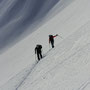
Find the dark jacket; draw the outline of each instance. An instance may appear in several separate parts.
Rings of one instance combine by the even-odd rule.
[[[54,35],[49,35],[49,43],[52,42],[54,42],[54,38],[58,35],[52,36]]]
[[[43,45],[37,45],[35,49],[35,55],[37,53],[41,53],[42,51],[41,52],[42,46]]]

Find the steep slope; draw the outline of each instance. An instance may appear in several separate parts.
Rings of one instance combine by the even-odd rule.
[[[90,81],[90,70],[89,72],[90,64],[90,44],[90,22],[88,22],[71,35],[64,40],[56,46],[57,47],[48,52],[46,57],[41,60],[38,64],[34,64],[32,67],[32,69],[30,66],[26,68],[21,72],[10,80],[4,86],[0,88],[0,90],[39,90],[59,90],[88,90]]]
[[[90,70],[89,72],[90,64],[90,31],[90,22],[88,22],[88,23],[79,29],[73,34],[71,35],[61,43],[57,45],[57,47],[51,51],[51,52],[47,54],[47,57],[46,57],[42,60],[38,64],[28,76],[24,82],[20,86],[17,90],[39,90],[37,89],[42,90],[42,89],[45,90],[85,90],[83,89],[87,90],[88,85],[90,82]]]
[[[30,64],[31,65],[35,62],[34,47],[35,47],[37,43],[39,43],[43,44],[43,49],[47,47],[48,45],[48,36],[49,32],[48,34],[49,30],[51,33],[52,28],[53,29],[52,25],[49,25],[54,21],[50,21],[46,22],[49,23],[44,25],[41,27],[41,30],[39,30],[34,33],[33,33],[26,38],[20,42],[18,43],[10,49],[4,53],[0,55],[0,72],[1,70],[0,79],[0,84],[2,84],[9,80],[9,79],[19,72],[28,65]],[[49,28],[48,28],[47,32],[46,30],[47,28],[45,27],[49,27],[51,28],[52,27],[51,31]],[[55,20],[55,23],[57,18],[56,16],[55,18],[51,18]],[[54,10],[60,6],[56,6],[57,7],[52,10]],[[64,5],[64,3],[66,1],[64,0],[63,4],[61,5]],[[66,5],[68,6],[70,2],[69,0],[69,3]],[[65,8],[64,6],[62,10]],[[57,4],[59,5],[61,3]],[[30,29],[31,28],[27,29],[30,30]],[[59,23],[58,21],[57,23]],[[44,33],[45,32],[47,33]],[[61,42],[61,39],[60,40]],[[47,49],[48,51],[48,48]]]
[[[1,65],[0,67],[2,72],[3,69],[4,70],[8,72],[1,73],[1,78],[5,77],[5,80],[10,78],[27,66],[31,67],[25,70],[31,69],[32,64],[35,63],[34,54],[32,54],[35,46],[38,42],[39,43],[43,45],[43,50],[45,55],[47,56],[43,59],[41,61],[33,70],[32,72],[27,75],[26,76],[24,80],[20,86],[17,90],[42,90],[43,87],[43,90],[71,90],[73,89],[78,90],[83,88],[82,85],[89,87],[88,85],[90,73],[88,69],[89,69],[90,64],[89,60],[90,56],[88,52],[89,52],[90,48],[90,30],[89,32],[90,26],[90,11],[89,13],[90,4],[89,6],[90,1],[88,0],[76,0],[66,8],[52,19],[41,27],[35,32],[6,52],[0,56],[0,57],[2,60],[0,61]],[[64,37],[65,38],[61,43],[61,39],[58,37],[56,40],[56,48],[47,54],[48,50],[49,50],[48,45],[47,38],[48,40],[48,34],[56,34],[54,33],[58,33]],[[16,81],[15,80],[19,80],[21,73],[20,74],[18,77],[18,79],[14,79],[14,80],[13,84],[12,82],[13,80],[8,81],[11,83],[6,83],[5,85],[1,87],[1,90],[9,90],[13,88],[16,90],[17,87],[20,83],[17,85]],[[8,87],[9,89],[5,88]],[[13,68],[10,67],[14,66],[13,67]],[[23,73],[25,72],[23,71],[22,71]],[[31,71],[26,71],[29,72]],[[6,61],[7,59],[7,63]],[[72,84],[72,88],[71,86]]]

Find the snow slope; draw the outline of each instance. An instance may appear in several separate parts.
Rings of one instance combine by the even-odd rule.
[[[1,73],[0,78],[3,78],[1,83],[5,83],[7,79],[7,83],[2,86],[1,86],[0,90],[89,90],[90,88],[90,69],[89,71],[90,65],[90,53],[89,55],[90,49],[90,10],[89,12],[90,4],[89,6],[90,0],[75,0],[63,10],[59,13],[53,18],[46,23],[36,31],[26,38],[17,44],[6,52],[0,55],[1,60],[0,61],[0,69]],[[45,56],[38,64],[36,63],[34,53],[34,48],[37,43],[39,43],[43,45],[43,53]],[[59,35],[63,36],[63,40],[59,37],[56,38],[55,43],[55,48],[49,51],[48,42],[48,35],[51,34],[57,34],[55,33],[61,34]]]
[[[84,26],[79,30],[65,40],[64,43],[57,45],[57,48],[56,48],[49,53],[46,58],[43,59],[33,70],[28,76],[24,82],[20,86],[17,90],[25,90],[23,89],[30,90],[42,90],[43,87],[43,90],[79,90],[84,87],[85,84],[90,83],[90,73],[89,69],[90,67],[90,63],[89,58],[90,60],[90,53],[89,55],[90,49],[90,32],[89,27],[90,29],[90,22],[89,24]]]
[[[2,73],[0,75],[0,85],[4,83],[9,80],[9,79],[15,75],[19,72],[29,64],[32,65],[32,62],[33,64],[35,60],[34,61],[33,59],[35,59],[34,51],[34,49],[37,43],[39,43],[39,40],[40,40],[41,43],[42,41],[44,45],[44,42],[40,39],[39,38],[41,38],[42,36],[39,37],[38,35],[37,32],[38,34],[39,33],[38,31],[34,33],[20,42],[21,43],[18,43],[9,50],[4,53],[0,55],[0,70]],[[46,45],[48,45],[48,29],[46,34],[45,35],[43,31],[46,31],[42,29],[41,31],[40,29],[41,34],[39,34],[39,35],[42,35],[46,37],[47,38],[43,38],[43,41],[44,39],[47,43],[44,47],[45,49]],[[58,11],[60,9],[59,4],[60,6],[60,2],[53,10],[54,10],[58,7],[59,7]],[[62,5],[64,6],[64,1],[66,3],[65,0],[62,2]],[[29,58],[33,58],[32,59],[32,60],[27,59]],[[68,6],[69,4],[69,3],[67,4]],[[63,9],[64,8],[66,7],[63,7]],[[51,21],[50,22],[51,24]],[[36,35],[37,33],[37,36]],[[38,39],[37,38],[38,36]]]

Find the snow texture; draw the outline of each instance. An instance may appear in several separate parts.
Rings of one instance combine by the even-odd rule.
[[[89,6],[90,0],[74,0],[73,2],[68,0],[68,4],[60,10],[60,8],[58,9],[59,13],[55,12],[56,15],[52,16],[54,18],[52,18],[46,22],[41,26],[34,32],[19,42],[2,54],[0,56],[0,73],[1,71],[0,78],[0,90],[90,90],[90,69],[89,71],[90,65],[90,16],[90,9],[89,11],[90,5]],[[39,44],[37,43],[42,44],[43,48],[43,54],[44,58],[39,61],[41,62],[37,62],[37,60],[34,54],[34,49],[36,44]],[[51,45],[49,48],[48,41],[48,35],[50,34],[59,34],[59,36],[55,38],[55,48],[51,50]],[[58,5],[58,3],[49,13],[48,15],[54,11]]]

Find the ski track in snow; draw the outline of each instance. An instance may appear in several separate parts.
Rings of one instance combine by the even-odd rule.
[[[26,68],[19,73],[20,73],[13,77],[13,78],[10,79],[6,84],[7,86],[7,83],[10,83],[10,84],[13,83],[13,80],[16,81],[16,79],[21,78],[21,80],[20,79],[18,83],[14,83],[14,85],[13,85],[13,90],[18,90],[19,88],[27,78],[30,75],[30,73],[32,73],[33,69],[37,66],[37,64],[40,63],[36,60],[36,62],[32,65],[32,67],[31,66]],[[52,49],[50,49],[49,51],[47,51],[47,53],[43,55],[43,58],[45,58],[47,54],[48,55],[48,54]],[[0,90],[4,90],[2,89],[3,85]],[[23,75],[22,74],[23,74]],[[22,76],[21,75],[22,75]],[[8,87],[7,88],[8,88]],[[11,90],[11,89],[10,89]]]
[[[55,65],[53,68],[49,69],[50,70],[45,73],[43,73],[45,74],[39,77],[30,83],[33,84],[38,81],[40,81],[41,77],[42,77],[44,80],[46,76],[51,72],[57,68],[61,66],[59,65],[63,66],[61,65],[63,64],[68,60],[74,56],[78,54],[77,53],[81,51],[83,49],[89,46],[90,48],[90,43],[87,44],[77,51],[73,53],[69,56],[66,57],[68,58],[66,58],[62,61]],[[79,90],[84,90],[82,89],[81,89]],[[67,51],[67,53],[68,53],[68,52]],[[53,55],[52,54],[52,56],[53,56]],[[84,88],[85,88],[85,87],[84,86]]]
[[[36,82],[36,81],[40,81],[40,77],[43,77],[46,76],[47,74],[58,67],[58,64],[59,66],[66,62],[65,61],[69,60],[70,58],[72,58],[73,56],[77,55],[78,52],[81,52],[81,50],[83,50],[84,48],[90,47],[90,43],[85,44],[83,47],[81,47],[79,50],[76,51],[76,52],[74,51],[74,53],[70,54],[71,55],[66,58],[64,60],[52,67],[54,67],[49,70],[49,71],[46,72],[46,73],[44,73],[44,76],[43,75],[39,77],[30,83],[33,84],[34,82]],[[89,25],[89,22],[87,22],[88,23],[82,26],[79,31],[76,32],[76,31],[74,36],[76,35],[78,37],[76,34],[78,34],[79,35],[78,32],[81,33],[81,36],[79,36],[79,39],[85,33],[86,30],[84,30],[86,26],[87,27]],[[55,53],[51,54],[51,57],[56,54]],[[48,57],[50,58],[50,56],[48,56],[46,58],[48,58]],[[87,29],[87,33],[89,30]],[[69,52],[65,53],[68,54]],[[58,50],[55,50],[55,52]],[[74,43],[75,41],[73,41]],[[83,28],[83,31],[82,31]],[[70,37],[72,37],[70,36]],[[64,54],[64,55],[66,55]],[[81,32],[82,32],[82,33]],[[73,35],[72,36],[73,36]],[[86,49],[87,50],[87,49]],[[56,53],[57,54],[57,53]],[[42,69],[43,69],[43,68]]]
[[[64,20],[64,21],[61,18],[62,23],[67,27],[70,25],[74,27],[75,28],[71,33],[71,35],[67,35],[67,37],[61,42],[58,41],[57,45],[55,45],[55,48],[48,51],[46,50],[44,54],[44,58],[38,63],[36,62],[33,64],[27,67],[18,74],[16,75],[7,82],[2,86],[1,85],[0,90],[38,90],[42,90],[43,87],[43,90],[90,90],[90,73],[89,69],[90,63],[90,53],[89,55],[90,49],[90,17],[87,8],[90,7],[88,3],[90,2],[89,0],[74,0],[77,1],[70,5],[73,6],[73,4],[75,4],[75,6],[73,8],[75,8],[74,12],[72,8],[72,12],[70,15],[66,15],[69,17]],[[29,59],[34,60],[31,58],[35,56],[33,56],[29,57],[26,55],[28,58],[25,59]],[[84,8],[83,6],[84,4],[88,6],[83,10]],[[43,34],[40,32],[37,32],[38,35],[36,36],[39,36],[39,33]],[[61,25],[61,26],[64,31],[65,28]],[[68,31],[68,29],[73,29],[71,28],[67,28]],[[69,22],[70,20],[74,22]],[[76,5],[79,7],[76,8]],[[80,9],[79,12],[77,9]],[[82,5],[80,7],[79,4]],[[66,10],[70,10],[68,9],[66,8]],[[74,13],[76,10],[76,14]],[[80,24],[78,23],[80,20]],[[26,52],[29,54],[30,50],[29,52]],[[65,14],[64,12],[63,17]],[[60,16],[62,14],[61,12]],[[44,26],[43,30],[45,28]],[[7,54],[6,52],[5,56]],[[24,54],[19,54],[22,55]],[[82,9],[83,11],[81,11]],[[84,11],[84,13],[82,12]],[[62,18],[64,19],[64,17]],[[63,34],[65,34],[64,32]],[[23,47],[25,47],[24,45]],[[84,3],[81,3],[82,2]],[[71,7],[70,8],[71,10]],[[83,8],[80,8],[81,7]],[[68,23],[70,24],[67,24]],[[80,25],[77,25],[78,24]],[[73,32],[74,31],[76,32]]]
[[[37,62],[33,65],[32,69],[31,67],[28,73],[27,73],[19,84],[16,88],[16,90],[18,90],[18,89],[26,79],[30,74],[37,64]]]
[[[18,81],[20,82],[17,83],[16,82],[14,86],[13,84],[13,90],[18,90],[19,88],[27,78],[33,70],[37,65],[39,63],[36,59],[36,61],[32,66],[31,68],[31,66],[26,68],[23,70],[18,74],[9,80],[9,81],[7,82],[11,84],[14,79],[15,82],[17,78],[18,80],[18,75],[20,79],[21,78],[22,79]],[[47,53],[43,55],[43,58],[47,56],[46,55],[53,49],[49,49],[51,50],[47,51]],[[20,75],[23,74],[22,76]],[[2,90],[2,86],[1,89]],[[7,84],[7,83],[6,82],[6,84]]]
[[[88,90],[90,89],[90,80],[90,78],[89,80],[85,82],[81,85],[79,89],[76,90]],[[89,88],[88,88],[88,87],[89,87]],[[86,88],[87,88],[87,89],[86,89]]]
[[[84,47],[90,46],[90,43],[88,43],[84,46],[81,48],[79,50],[75,51],[73,53],[68,56],[67,56],[67,58],[64,59],[63,61],[60,61],[59,63],[55,65],[55,66],[45,73],[44,73],[44,76],[43,75],[34,80],[34,81],[31,82],[32,85],[35,82],[40,80],[40,77],[46,78],[44,77],[45,76],[48,75],[49,72],[51,72],[52,70],[55,70],[58,67],[58,65],[60,66],[61,65],[66,62],[67,60],[69,60],[71,57],[75,56],[80,51],[85,48]],[[22,86],[23,83],[24,83],[25,80],[27,79],[28,76],[30,76],[30,74],[32,71],[36,67],[37,63],[35,65],[33,65],[33,67],[30,69],[30,71],[28,71],[28,73],[24,77],[22,80],[18,85],[15,90],[18,90],[20,86]],[[54,52],[57,52],[57,49],[55,50],[53,49],[53,50],[51,50],[51,51],[47,52],[48,54],[47,55],[49,55],[51,53],[51,58],[53,55],[56,55],[57,53],[56,54]],[[45,57],[45,60],[46,58],[50,58],[50,56]],[[65,53],[68,54],[69,52]],[[73,42],[75,42],[74,40]],[[53,51],[55,51],[53,52]],[[86,24],[87,25],[87,24]],[[76,34],[77,34],[77,33]],[[76,35],[77,36],[77,35]],[[57,46],[56,46],[57,47]],[[68,50],[67,50],[68,51]],[[43,68],[42,69],[43,69]],[[81,89],[80,90],[81,90]],[[83,90],[83,89],[82,90]]]
[[[10,83],[10,84],[13,83],[13,81],[15,81],[19,79],[19,81],[17,83],[14,83],[14,85],[13,85],[13,90],[18,90],[19,87],[21,86],[24,81],[26,80],[26,79],[30,74],[33,70],[37,64],[38,62],[35,62],[32,66],[32,67],[30,66],[30,67],[28,67],[23,70],[18,74],[15,77],[11,78],[8,82],[8,83]],[[1,90],[3,89],[1,88]],[[20,79],[21,78],[21,79]],[[7,84],[7,83],[6,83]],[[8,87],[7,88],[8,88]],[[9,90],[9,89],[8,90]]]

